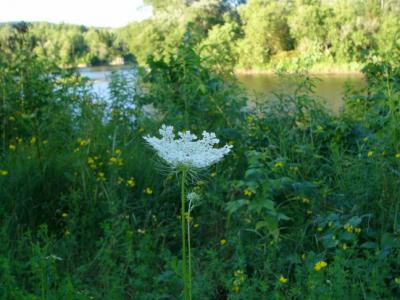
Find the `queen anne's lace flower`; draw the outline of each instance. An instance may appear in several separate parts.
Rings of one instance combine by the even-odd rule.
[[[161,158],[174,168],[185,167],[192,169],[200,169],[208,167],[222,159],[224,155],[228,154],[233,146],[227,145],[221,148],[214,148],[214,145],[219,144],[219,139],[217,139],[215,133],[209,133],[204,130],[202,134],[203,138],[199,140],[196,135],[190,133],[190,131],[182,132],[177,133],[179,137],[177,140],[172,128],[174,127],[163,125],[159,131],[161,139],[149,136],[143,137],[156,151]]]

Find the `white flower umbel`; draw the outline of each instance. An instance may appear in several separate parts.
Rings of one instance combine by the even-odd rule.
[[[214,133],[210,133],[203,131],[201,140],[189,131],[178,133],[178,139],[173,132],[173,127],[169,126],[163,125],[159,131],[161,138],[146,136],[144,138],[155,150],[161,158],[181,175],[181,209],[182,265],[183,291],[183,298],[186,300],[192,300],[192,279],[191,256],[190,233],[190,214],[195,204],[195,198],[201,198],[197,195],[189,194],[189,209],[186,211],[185,199],[186,195],[186,179],[189,172],[206,168],[221,160],[224,156],[230,152],[232,146],[226,145],[221,148],[214,147],[220,142]],[[187,252],[187,245],[188,247],[188,255]]]
[[[202,169],[210,166],[222,159],[225,155],[229,153],[232,147],[231,145],[226,145],[221,148],[213,147],[220,142],[216,137],[215,133],[209,133],[203,130],[202,139],[200,139],[189,131],[178,133],[179,138],[176,139],[172,126],[163,125],[159,131],[161,138],[146,136],[144,138],[156,151],[161,158],[174,168],[185,167],[191,169]]]

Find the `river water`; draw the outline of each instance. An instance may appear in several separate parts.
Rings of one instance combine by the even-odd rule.
[[[366,84],[362,75],[352,74],[329,74],[327,75],[319,75],[313,76],[315,87],[315,95],[327,108],[333,112],[337,112],[343,104],[343,96],[346,85],[356,89],[361,88]],[[262,94],[266,98],[273,97],[273,92],[282,91],[289,93],[294,90],[295,86],[290,78],[280,77],[270,74],[266,74],[244,75],[242,74],[237,76],[238,79],[248,91],[249,95]],[[106,98],[108,97],[108,77],[112,71],[117,71],[127,73],[133,68],[128,66],[104,66],[100,67],[95,67],[81,68],[79,73],[91,79],[94,91]]]

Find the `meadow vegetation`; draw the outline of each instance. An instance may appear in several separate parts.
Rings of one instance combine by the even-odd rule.
[[[303,71],[292,76],[296,91],[290,94],[277,94],[277,100],[249,99],[232,75],[234,66],[209,52],[198,53],[198,29],[188,27],[184,36],[169,54],[148,57],[145,69],[140,69],[133,80],[116,73],[110,79],[110,101],[105,101],[91,90],[90,83],[73,70],[59,68],[57,60],[37,54],[30,29],[20,25],[0,47],[0,298],[5,300],[32,299],[182,299],[180,203],[181,189],[175,173],[164,168],[142,137],[156,134],[162,123],[199,134],[204,130],[215,132],[223,145],[228,144],[234,146],[223,161],[191,178],[187,190],[200,196],[201,204],[193,209],[188,219],[191,235],[193,299],[398,299],[400,295],[400,50],[392,47],[368,60],[363,69],[367,82],[365,89],[346,93],[343,111],[335,116],[329,113],[313,97],[313,81]]]

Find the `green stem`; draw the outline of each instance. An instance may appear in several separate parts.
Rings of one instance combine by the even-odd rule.
[[[183,171],[182,173],[181,190],[181,220],[182,242],[182,275],[184,283],[184,299],[186,300],[190,300],[189,293],[188,275],[186,263],[187,258],[186,249],[186,219],[185,212],[186,214],[185,205],[185,191],[186,179],[187,171]]]
[[[187,220],[187,229],[188,247],[188,269],[189,281],[188,279],[189,287],[189,299],[192,300],[192,273],[191,254],[191,248],[190,229],[190,208],[188,209]]]

